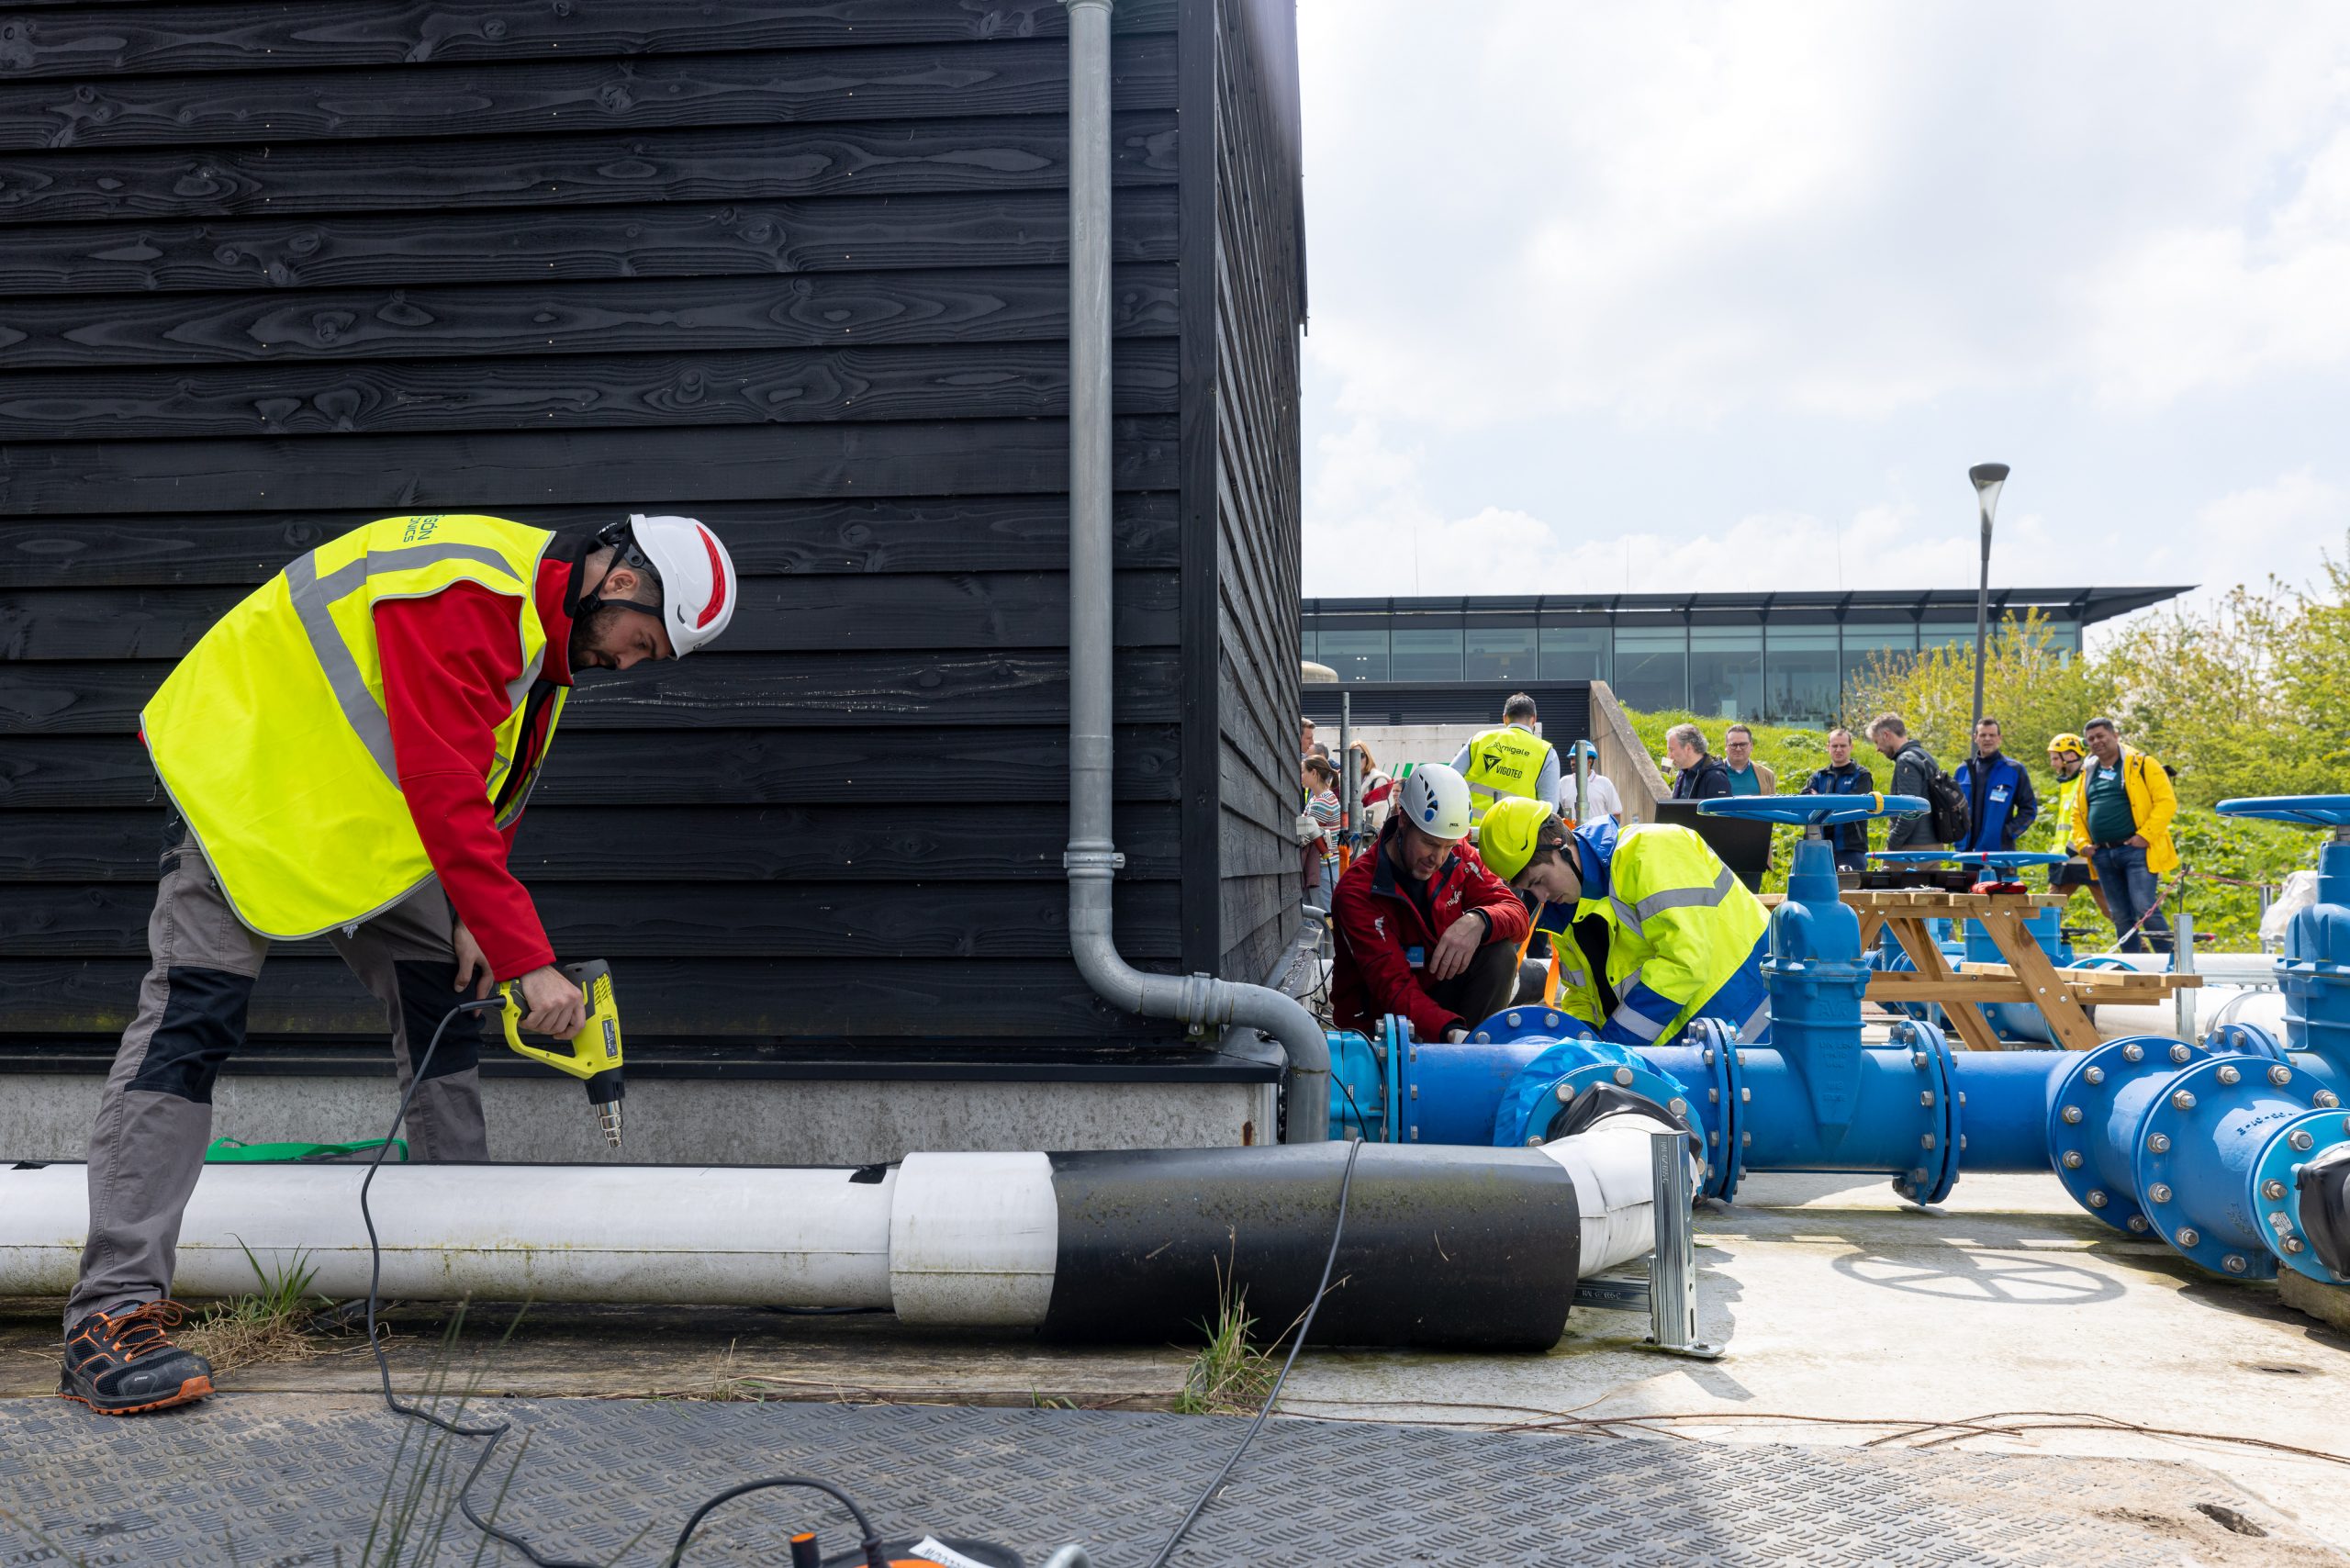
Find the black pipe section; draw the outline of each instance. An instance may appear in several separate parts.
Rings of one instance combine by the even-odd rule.
[[[2337,1276],[2350,1276],[2350,1144],[2337,1144],[2318,1158],[2302,1166],[2296,1176],[2299,1211],[2309,1243],[2320,1260]]]
[[[1258,1338],[1271,1341],[1293,1326],[1308,1307],[1327,1255],[1347,1148],[1343,1144],[1051,1154],[1059,1228],[1056,1276],[1043,1332],[1060,1340],[1194,1341],[1216,1322],[1224,1281],[1240,1290]],[[1358,1159],[1330,1294],[1313,1326],[1317,1345],[1546,1350],[1561,1338],[1578,1279],[1581,1219],[1573,1182],[1557,1164],[1532,1149],[1366,1144]]]

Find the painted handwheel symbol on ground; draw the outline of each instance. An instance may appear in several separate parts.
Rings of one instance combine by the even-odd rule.
[[[1836,1259],[1834,1267],[1857,1281],[1887,1289],[1954,1300],[2019,1305],[2082,1305],[2121,1294],[2121,1283],[2090,1270],[2052,1258],[1953,1251],[1945,1261],[1857,1253]]]

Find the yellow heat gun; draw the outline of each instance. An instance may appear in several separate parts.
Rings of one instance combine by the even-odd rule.
[[[587,1025],[561,1051],[525,1044],[520,1028],[524,1010],[516,982],[504,982],[500,988],[505,1003],[502,1019],[507,1043],[514,1051],[582,1081],[605,1137],[615,1148],[621,1141],[621,1103],[624,1094],[622,1039],[609,963],[600,959],[561,966],[563,973],[581,988],[587,1005]]]

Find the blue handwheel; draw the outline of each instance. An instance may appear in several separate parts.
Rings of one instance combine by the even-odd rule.
[[[1889,815],[1921,814],[1930,808],[1924,799],[1910,796],[1863,795],[1833,796],[1771,795],[1707,799],[1695,803],[1700,815],[1787,823],[1814,828]]]
[[[2221,815],[2248,817],[2314,826],[2350,827],[2350,794],[2240,798],[2221,801],[2215,809]]]

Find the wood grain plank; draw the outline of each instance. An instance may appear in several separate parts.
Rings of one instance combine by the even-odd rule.
[[[782,881],[1064,881],[1061,855],[1068,834],[1068,810],[1058,801],[977,796],[945,812],[879,812],[862,804],[695,805],[651,811],[641,805],[532,805],[523,820],[509,866],[533,889],[553,882],[640,883],[675,878],[682,852],[703,857],[695,875],[704,881],[756,884]],[[9,810],[0,796],[0,884],[121,882],[151,888],[158,874],[162,808]],[[1171,803],[1126,801],[1116,808],[1113,833],[1128,861],[1122,880],[1171,880],[1179,875],[1177,813]],[[575,760],[565,750],[554,766],[566,773]]]
[[[0,81],[0,150],[117,149],[482,136],[529,137],[554,132],[1065,113],[1068,98],[1066,42],[1035,38],[976,46],[948,43],[598,60],[559,54],[514,63],[327,72],[241,70],[232,76],[110,76],[82,80]],[[1174,107],[1174,39],[1162,34],[1113,40],[1113,100],[1121,110]]]
[[[745,580],[722,646],[727,654],[1063,648],[1068,643],[1068,590],[1063,574],[994,574],[858,576],[854,577],[767,577]],[[177,659],[247,594],[241,587],[0,591],[0,660]],[[1175,647],[1181,584],[1173,572],[1119,572],[1113,588],[1113,632],[1119,647]]]
[[[575,731],[568,723],[532,798],[532,815],[547,807],[599,805],[624,799],[646,811],[685,806],[859,804],[867,807],[937,804],[943,778],[967,800],[1066,801],[1069,761],[1065,724],[956,727],[951,715],[944,725],[858,724],[834,728]],[[160,832],[162,803],[145,750],[127,728],[110,733],[12,735],[0,749],[0,812],[39,808],[148,808]],[[1114,796],[1121,801],[1172,801],[1178,792],[1180,767],[1173,725],[1125,723],[1115,730]]]
[[[1065,192],[816,197],[783,202],[609,206],[519,211],[227,218],[127,224],[107,222],[0,227],[0,295],[351,287],[618,278],[688,278],[955,267],[1066,266],[1068,258]],[[1113,263],[1173,262],[1176,250],[1175,194],[1163,187],[1128,187],[1113,194]]]
[[[562,207],[616,202],[764,200],[855,192],[873,195],[1066,189],[1067,129],[1058,116],[542,136],[529,139],[212,148],[181,152],[109,151],[95,158],[73,150],[0,155],[0,214],[12,223],[171,219],[236,215]],[[1170,112],[1144,110],[1113,117],[1112,179],[1123,185],[1167,184],[1173,179],[1176,131]]]
[[[0,518],[83,510],[97,498],[117,513],[216,511],[261,512],[365,506],[379,516],[455,510],[486,511],[594,502],[621,510],[634,498],[673,496],[685,482],[704,500],[786,499],[879,495],[1065,493],[1068,447],[1065,423],[1042,420],[710,428],[690,432],[651,431],[488,432],[477,435],[352,436],[317,442],[292,438],[109,443],[23,442],[0,445]],[[1113,482],[1118,488],[1163,490],[1172,487],[1171,420],[1142,416],[1120,419],[1113,433]]]
[[[740,50],[820,50],[885,43],[972,42],[1067,36],[1062,6],[1055,0],[960,0],[908,6],[898,0],[699,0],[690,6],[516,6],[509,0],[341,0],[332,7],[248,2],[240,4],[113,6],[34,11],[0,40],[0,79],[95,77],[168,73],[258,72],[566,58],[632,58]],[[1171,0],[1125,0],[1113,11],[1113,27],[1122,32],[1168,31],[1173,25]]]
[[[804,573],[825,577],[883,572],[1061,571],[1067,562],[1067,498],[1053,495],[707,503],[689,494],[665,498],[664,506],[701,519],[725,540],[738,571],[744,578]],[[0,588],[76,588],[215,583],[252,586],[276,574],[289,558],[377,517],[370,510],[254,517],[233,514],[122,518],[63,515],[0,524]],[[1178,564],[1175,497],[1166,492],[1121,492],[1113,498],[1113,558],[1129,569],[1168,569]],[[558,531],[596,529],[612,520],[612,507],[515,508],[513,520]]]
[[[1069,951],[1066,888],[1057,884],[1005,882],[721,882],[698,879],[646,883],[543,883],[532,888],[533,901],[557,952],[609,958],[921,959],[1064,958]],[[145,955],[153,889],[137,883],[44,885],[38,899],[20,895],[0,901],[0,949],[13,958],[134,958]],[[1121,949],[1133,958],[1173,958],[1179,953],[1173,883],[1120,880],[1113,894]],[[272,956],[332,958],[331,945],[321,938],[274,947]],[[722,859],[724,846],[705,846],[672,870]]]
[[[764,655],[704,652],[688,662],[658,665],[626,673],[587,672],[565,712],[565,735],[602,729],[733,729],[957,723],[1025,725],[1067,722],[1066,656],[1054,652],[957,652],[931,655],[900,653]],[[0,734],[100,734],[133,731],[138,712],[171,667],[160,661],[0,664]],[[1181,655],[1174,650],[1120,650],[1113,680],[1117,713],[1126,722],[1166,722],[1175,718],[1174,684]]]
[[[0,300],[0,370],[246,364],[279,367],[291,362],[850,348],[871,344],[1062,342],[1067,333],[1067,274],[1055,268],[847,274],[686,280],[652,286],[634,280],[376,290],[24,298]],[[1165,336],[1174,329],[1175,269],[1154,265],[1118,270],[1112,280],[1113,330],[1124,338]]]
[[[1067,416],[1069,350],[1060,342],[972,342],[948,345],[721,353],[214,366],[192,368],[0,372],[0,440],[106,440],[263,435],[319,435],[482,430],[651,428],[745,424]],[[1122,414],[1172,413],[1175,409],[1175,345],[1167,340],[1128,342],[1115,356],[1113,405]]]
[[[1122,1014],[1096,997],[1068,959],[783,959],[756,962],[643,957],[615,974],[632,1034],[759,1036],[779,1039],[907,1034],[910,1020],[949,1021],[957,1034],[1016,1040],[1035,1037],[1133,1040],[1169,1036],[1178,1027]],[[0,1028],[12,1035],[118,1034],[129,1024],[146,961],[142,958],[17,958],[0,955]],[[290,958],[264,966],[248,1014],[252,1034],[379,1034],[385,1028],[383,1010],[337,959]]]

